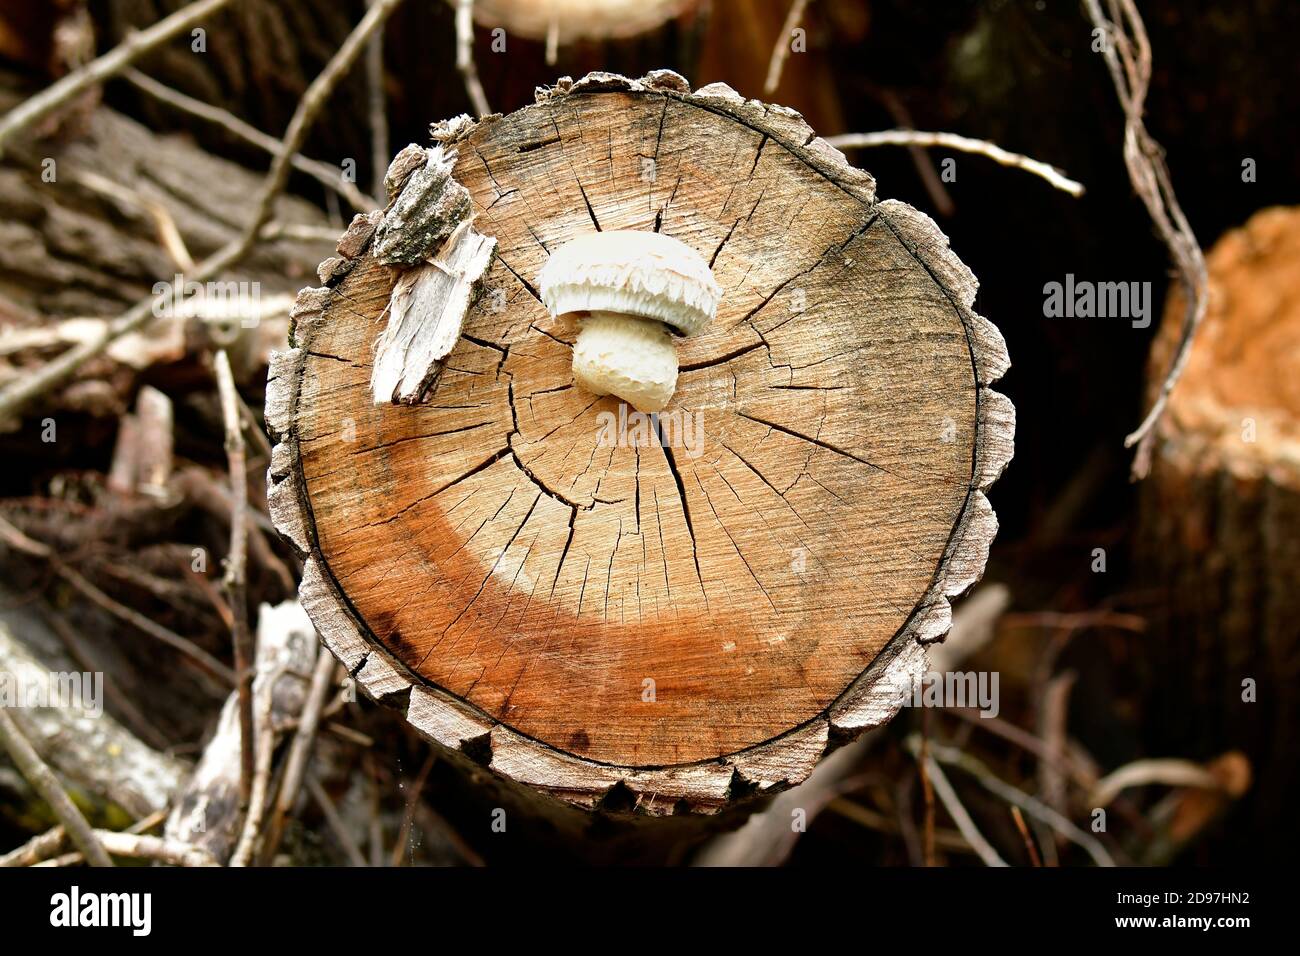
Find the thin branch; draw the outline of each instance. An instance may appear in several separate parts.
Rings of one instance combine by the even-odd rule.
[[[233,135],[273,155],[279,151],[280,142],[226,110],[190,97],[163,84],[134,68],[123,71],[123,78],[154,98],[179,110],[220,126]],[[344,178],[339,169],[326,163],[295,153],[291,158],[292,166],[338,193],[356,210],[364,212],[376,208],[377,202]]]
[[[1008,865],[981,833],[972,820],[936,760],[931,756],[921,756],[918,752],[918,757],[924,765],[935,792],[953,820],[959,831],[987,867],[1004,867]]]
[[[1038,764],[1038,789],[1045,803],[1063,815],[1068,810],[1065,777],[1060,768],[1066,759],[1068,739],[1067,730],[1070,694],[1077,676],[1072,670],[1050,678],[1043,686],[1038,706],[1038,733],[1049,757]]]
[[[327,825],[338,841],[349,861],[350,866],[365,867],[369,864],[344,823],[336,808],[319,782],[313,777],[307,777],[306,789],[321,810]]]
[[[67,839],[67,830],[61,825],[57,825],[51,829],[33,837],[20,847],[0,856],[0,867],[27,867],[37,863],[62,849]]]
[[[150,861],[183,867],[215,867],[220,865],[206,850],[180,841],[128,832],[97,829],[92,831],[108,852],[114,856]],[[79,864],[83,859],[82,853],[69,853],[47,862],[32,863],[36,866],[69,866]]]
[[[1041,857],[1025,822],[1022,812],[1019,807],[1012,805],[1010,809],[1011,814],[1024,843],[1032,865],[1037,868],[1043,865]]]
[[[17,106],[0,119],[0,149],[13,134],[29,126],[75,98],[88,88],[101,83],[119,73],[142,56],[228,5],[231,0],[200,0],[164,18],[145,30],[129,34],[124,41],[103,55],[67,75]]]
[[[985,789],[1046,824],[1067,839],[1084,848],[1099,866],[1114,866],[1115,862],[1100,842],[1038,799],[1006,783],[992,773],[983,763],[954,747],[932,744],[931,749],[934,759],[945,764],[958,767],[973,776]]]
[[[105,610],[190,658],[206,671],[232,685],[235,681],[234,672],[220,661],[187,639],[110,597],[74,569],[64,563],[49,546],[28,537],[4,518],[0,516],[0,541],[17,550],[48,562],[55,571],[74,588]]]
[[[1098,0],[1084,0],[1092,24],[1104,32],[1103,54],[1125,116],[1124,160],[1133,187],[1145,205],[1178,270],[1185,300],[1183,327],[1175,354],[1151,408],[1137,428],[1125,438],[1125,447],[1137,446],[1131,476],[1139,480],[1149,473],[1156,425],[1163,415],[1172,392],[1187,364],[1195,334],[1206,313],[1208,298],[1208,272],[1202,250],[1176,198],[1162,147],[1151,136],[1142,121],[1152,68],[1151,49],[1143,21],[1132,0],[1110,0],[1114,22],[1104,16]]]
[[[62,823],[68,836],[94,866],[112,867],[112,861],[85,818],[77,808],[52,772],[41,759],[9,713],[7,707],[0,706],[0,744],[9,754],[18,770],[40,796],[45,800]]]
[[[1001,165],[1022,170],[1040,177],[1056,188],[1077,197],[1085,192],[1084,186],[1053,166],[1020,154],[1008,151],[991,142],[945,132],[926,132],[904,129],[895,129],[862,134],[845,134],[827,137],[825,142],[837,148],[864,148],[889,145],[935,147],[951,149],[981,155]]]
[[[113,681],[104,684],[105,702],[123,721],[134,734],[156,751],[165,751],[171,746],[170,742],[138,708],[131,695],[120,690]],[[94,643],[93,637],[82,633],[70,623],[47,602],[42,603],[41,616],[59,638],[83,671],[95,672],[98,668],[99,655],[90,651],[88,646]],[[186,559],[183,565],[188,571],[190,564]]]
[[[286,819],[292,811],[300,793],[327,696],[335,683],[333,679],[338,664],[328,648],[321,647],[307,697],[286,761],[284,773],[261,856],[265,863],[273,858],[282,838]]]
[[[181,867],[214,867],[220,864],[205,850],[183,842],[152,836],[134,834],[116,831],[96,830],[95,834],[109,852],[117,856],[153,861]]]
[[[245,226],[241,235],[196,265],[187,279],[198,282],[205,281],[240,262],[253,248],[270,222],[275,203],[286,185],[293,155],[299,151],[309,131],[337,84],[348,72],[371,35],[403,0],[377,0],[304,93],[292,118],[258,197],[255,214]],[[138,302],[95,337],[66,351],[34,373],[27,375],[0,391],[0,420],[10,418],[35,398],[71,377],[81,365],[100,354],[115,340],[146,325],[154,314],[157,296],[151,295]]]
[[[481,118],[491,113],[475,64],[473,49],[474,36],[473,29],[473,0],[458,0],[455,19],[457,43],[457,67],[463,78],[466,90],[477,116]]]
[[[1106,808],[1123,790],[1132,787],[1158,784],[1176,787],[1191,787],[1201,789],[1218,790],[1223,788],[1222,782],[1204,767],[1187,760],[1172,758],[1140,760],[1127,764],[1108,774],[1098,782],[1088,797],[1089,805]]]
[[[255,244],[259,230],[271,220],[276,200],[283,191],[288,179],[292,154],[299,151],[316,119],[323,109],[336,86],[349,71],[371,37],[403,0],[376,0],[339,49],[305,91],[291,120],[259,197],[258,211],[245,228],[243,236],[237,241],[238,258],[242,258]]]
[[[1032,733],[998,717],[991,717],[974,708],[948,707],[945,711],[1022,748],[1042,761],[1059,760],[1059,767],[1078,786],[1086,791],[1095,785],[1099,777],[1067,751],[1055,757],[1045,743]]]
[[[928,151],[919,145],[913,144],[907,147],[914,166],[936,209],[941,215],[950,216],[955,212],[955,205],[938,172]],[[873,83],[868,88],[890,114],[894,121],[900,128],[909,129],[915,128],[912,117],[900,97],[891,90],[875,87]]]
[[[240,730],[240,768],[239,789],[241,805],[247,807],[250,801],[255,759],[253,735],[253,643],[248,620],[246,572],[247,537],[247,480],[245,448],[237,393],[227,353],[223,350],[216,353],[214,363],[225,430],[225,448],[228,458],[231,487],[230,547],[223,579],[223,586],[232,615],[232,629]]]
[[[160,243],[178,270],[187,271],[193,267],[194,263],[172,215],[165,205],[158,201],[127,188],[97,173],[87,170],[72,173],[73,181],[99,194],[107,197],[123,205],[143,211],[153,219]]]
[[[367,44],[365,64],[368,98],[368,109],[371,140],[372,191],[377,197],[385,194],[383,179],[390,160],[389,143],[389,134],[384,83],[384,52],[383,31],[379,30],[373,35]],[[368,5],[373,6],[375,0],[369,0]]]
[[[248,810],[236,849],[230,861],[231,867],[243,867],[251,864],[263,821],[270,791],[273,760],[275,748],[275,733],[273,708],[275,685],[286,672],[286,667],[280,666],[266,676],[266,683],[261,692],[260,710],[257,722],[257,739],[256,764]]]
[[[772,53],[764,87],[764,93],[771,96],[779,86],[785,62],[791,51],[791,41],[794,30],[798,28],[810,0],[793,0]]]
[[[935,847],[935,834],[936,830],[934,798],[935,794],[929,770],[932,763],[928,755],[928,738],[930,719],[930,711],[922,711],[921,731],[919,738],[919,757],[918,762],[919,774],[922,786],[924,813],[922,843],[924,866],[933,868],[936,864]]]

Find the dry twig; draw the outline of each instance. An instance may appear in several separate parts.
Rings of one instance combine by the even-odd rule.
[[[203,849],[178,841],[126,832],[102,830],[93,830],[94,835],[111,855],[184,867],[211,867],[220,866],[218,862]],[[79,864],[84,861],[83,853],[77,852],[30,864],[39,867],[65,867]]]
[[[457,54],[457,67],[463,78],[467,93],[478,117],[482,118],[491,112],[476,67],[473,51],[473,0],[457,0],[456,18]]]
[[[45,560],[67,582],[86,597],[110,613],[190,658],[206,671],[228,683],[235,683],[235,673],[220,661],[187,639],[110,597],[74,569],[64,563],[50,547],[27,536],[5,519],[0,516],[0,541],[22,552]]]
[[[273,858],[282,838],[286,819],[291,812],[300,793],[326,698],[334,684],[334,675],[338,665],[331,652],[321,646],[308,695],[287,757],[282,781],[261,855],[263,862],[268,862]]]
[[[242,120],[226,110],[190,97],[163,84],[134,68],[123,71],[123,78],[154,98],[177,109],[220,126],[235,136],[273,155],[281,148],[279,141]],[[341,196],[356,210],[364,212],[376,207],[377,203],[342,176],[340,170],[326,163],[295,153],[290,160],[294,168],[312,177]]]
[[[1145,205],[1178,270],[1186,304],[1182,331],[1174,357],[1151,408],[1138,427],[1125,438],[1125,447],[1137,446],[1132,469],[1133,479],[1141,479],[1149,473],[1156,426],[1164,412],[1170,396],[1187,363],[1195,334],[1206,312],[1208,297],[1208,274],[1203,252],[1176,198],[1162,148],[1148,132],[1142,119],[1152,71],[1151,48],[1143,21],[1132,0],[1107,0],[1109,18],[1103,13],[1099,0],[1084,0],[1089,17],[1096,28],[1104,31],[1103,55],[1125,115],[1124,159],[1132,185]]]
[[[1018,806],[1012,805],[1010,809],[1011,814],[1024,843],[1032,865],[1037,868],[1043,865],[1041,857],[1026,824],[1022,812]]]
[[[862,148],[891,145],[933,147],[946,148],[981,155],[1001,165],[1022,170],[1040,177],[1056,188],[1077,197],[1084,193],[1084,186],[1053,166],[1020,154],[1008,151],[993,143],[946,132],[927,132],[905,129],[895,129],[862,134],[845,134],[827,137],[825,142],[837,148]]]
[[[922,146],[912,144],[907,147],[914,166],[936,209],[942,216],[951,216],[955,211],[955,205],[951,196],[936,169],[928,151]],[[898,127],[911,130],[914,126],[912,118],[901,98],[891,90],[878,88],[873,85],[868,88],[889,113]]]
[[[1222,782],[1207,768],[1187,760],[1172,758],[1138,760],[1116,769],[1097,782],[1087,799],[1092,806],[1106,807],[1124,790],[1131,787],[1159,784],[1169,786],[1216,790],[1222,788]]]
[[[246,571],[247,537],[247,473],[238,397],[227,353],[223,350],[216,353],[214,363],[225,429],[225,447],[228,458],[231,484],[231,536],[223,583],[232,617],[232,634],[240,720],[240,801],[246,807],[250,800],[254,766],[252,693],[254,649],[248,619]]]
[[[144,211],[154,222],[160,243],[177,269],[185,271],[193,267],[194,263],[172,215],[165,205],[158,201],[134,191],[92,171],[74,171],[71,178],[75,182],[122,205]]]
[[[305,785],[308,792],[321,810],[327,825],[338,841],[349,861],[349,865],[357,867],[365,867],[369,864],[344,823],[332,801],[319,782],[313,777],[309,776]]]
[[[0,856],[0,867],[23,867],[32,866],[62,849],[67,839],[67,830],[61,824],[33,837],[20,847]]]
[[[230,0],[199,0],[166,17],[145,30],[130,34],[122,43],[100,57],[69,73],[53,84],[20,104],[0,119],[0,151],[10,136],[34,123],[75,98],[85,90],[114,76],[141,57],[229,4]]]
[[[1115,862],[1105,848],[1098,840],[1034,797],[1004,782],[990,771],[983,763],[954,747],[932,744],[930,748],[934,759],[944,764],[958,767],[973,776],[985,789],[1046,824],[1067,839],[1084,848],[1099,866],[1114,866]]]
[[[384,83],[384,47],[383,30],[378,30],[367,43],[365,63],[368,99],[368,112],[371,140],[372,191],[375,196],[383,196],[385,192],[383,183],[386,170],[391,158],[389,152],[389,134]],[[368,5],[373,6],[375,0],[368,0]]]
[[[1065,777],[1061,769],[1067,758],[1067,728],[1070,694],[1077,676],[1074,671],[1067,671],[1048,680],[1043,687],[1038,716],[1039,735],[1049,756],[1039,763],[1038,772],[1039,790],[1045,803],[1061,814],[1068,812]]]
[[[769,95],[774,93],[779,85],[785,62],[791,51],[791,41],[794,30],[798,28],[810,0],[793,0],[772,53],[764,86],[764,94]]]
[[[940,800],[962,835],[985,864],[991,867],[1006,867],[1006,863],[978,829],[960,801],[956,793],[934,757],[922,753],[917,750],[918,759],[925,765],[927,777]]]
[[[112,831],[96,830],[95,834],[109,852],[117,856],[154,861],[182,867],[212,867],[220,865],[205,850],[177,841],[151,836]]]
[[[104,847],[81,812],[77,808],[52,772],[41,759],[5,707],[0,707],[0,745],[8,752],[16,767],[37,793],[45,800],[62,823],[67,835],[94,866],[108,867],[113,865]]]
[[[238,867],[251,865],[257,845],[270,793],[273,759],[275,748],[274,704],[275,687],[281,676],[286,673],[286,667],[280,666],[268,675],[265,686],[261,690],[260,710],[257,721],[256,763],[247,813],[238,843],[229,866]]]

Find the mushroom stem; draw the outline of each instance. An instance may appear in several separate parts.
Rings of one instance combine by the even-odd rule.
[[[678,372],[677,356],[673,338],[664,323],[616,312],[593,310],[587,314],[573,349],[573,367],[576,384],[596,395],[612,394],[632,405],[636,410],[647,413],[661,411],[675,391]]]

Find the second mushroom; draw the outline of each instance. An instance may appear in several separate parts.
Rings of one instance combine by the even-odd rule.
[[[673,335],[692,336],[703,330],[715,316],[722,292],[705,259],[683,242],[661,233],[624,230],[586,233],[561,246],[541,269],[538,278],[542,300],[553,316],[576,315],[583,325],[572,350],[575,383],[596,395],[615,395],[642,412],[658,412],[666,406],[676,387],[678,364]]]

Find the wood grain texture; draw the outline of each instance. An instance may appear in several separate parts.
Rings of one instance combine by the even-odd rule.
[[[924,643],[941,639],[950,624],[949,602],[980,575],[997,525],[983,493],[1011,457],[1014,409],[986,386],[1008,367],[999,332],[971,309],[977,283],[929,219],[899,202],[876,203],[871,176],[850,167],[791,111],[746,100],[717,83],[692,94],[677,75],[660,71],[637,82],[602,73],[539,92],[538,104],[505,117],[435,128],[434,137],[457,150],[456,178],[471,195],[476,229],[497,240],[497,255],[438,383],[422,405],[372,406],[368,387],[377,323],[397,277],[361,247],[332,285],[300,294],[293,344],[272,366],[266,420],[282,444],[270,473],[274,520],[307,558],[302,601],[339,659],[389,700],[407,703],[410,721],[441,746],[466,752],[516,782],[592,808],[630,791],[638,813],[712,812],[743,796],[797,784],[829,747],[892,716],[907,683],[924,669]],[[602,443],[602,427],[620,406],[572,385],[572,319],[552,319],[535,295],[535,276],[552,248],[590,229],[662,230],[699,250],[726,291],[712,328],[679,344],[680,385],[660,421],[681,427],[664,442]]]

